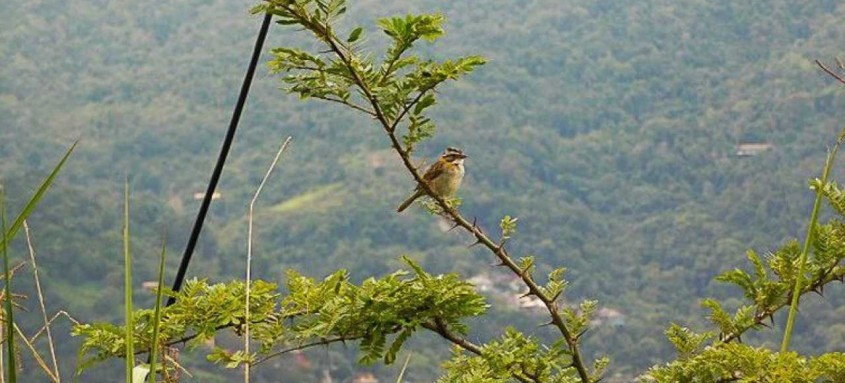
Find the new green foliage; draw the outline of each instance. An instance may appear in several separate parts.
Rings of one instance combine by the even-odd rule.
[[[292,270],[288,271],[287,294],[281,294],[275,284],[256,279],[251,286],[250,326],[252,339],[260,345],[258,356],[266,357],[287,346],[315,342],[359,341],[361,346],[361,363],[373,363],[381,359],[391,364],[404,342],[415,332],[436,322],[458,333],[466,332],[465,319],[483,314],[487,307],[483,298],[477,294],[472,286],[455,275],[431,275],[406,258],[412,272],[400,271],[378,279],[370,278],[358,285],[352,284],[347,273],[341,270],[319,281],[304,276]],[[186,338],[191,349],[212,337],[219,331],[228,330],[240,334],[243,327],[245,283],[241,281],[210,285],[206,280],[188,280],[173,306],[161,308],[160,344],[169,344]],[[78,325],[74,329],[74,334],[83,337],[82,355],[87,369],[92,363],[115,357],[124,357],[127,340],[123,327],[103,323]],[[152,329],[156,323],[151,310],[137,310],[134,315],[137,319],[135,341],[143,349],[150,347]],[[209,354],[209,360],[234,368],[244,361],[239,354],[217,349]]]
[[[725,310],[724,305],[715,299],[703,299],[702,306],[710,310],[708,318],[717,331],[698,334],[674,324],[667,330],[666,335],[678,351],[678,359],[663,366],[656,366],[641,378],[645,382],[698,382],[721,381],[776,382],[838,382],[845,373],[845,357],[840,353],[823,354],[817,357],[806,357],[786,350],[801,296],[811,292],[821,293],[825,287],[832,282],[845,280],[845,268],[841,264],[845,256],[845,224],[842,220],[843,212],[837,208],[842,197],[835,183],[826,179],[833,165],[835,149],[829,154],[821,179],[811,180],[811,189],[817,192],[803,248],[796,239],[788,241],[780,248],[770,253],[764,259],[751,249],[745,254],[751,265],[751,273],[739,268],[725,272],[716,277],[717,281],[728,283],[740,288],[746,302],[731,313]],[[774,323],[774,314],[788,305],[790,310],[781,351],[777,352],[764,348],[742,344],[741,337],[750,330],[758,330]],[[825,222],[818,223],[819,209],[822,199],[826,199],[839,215]]]

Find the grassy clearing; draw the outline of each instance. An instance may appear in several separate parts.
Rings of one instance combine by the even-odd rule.
[[[284,201],[270,208],[269,211],[276,213],[317,212],[322,212],[342,205],[345,194],[342,183],[334,183],[318,187]]]

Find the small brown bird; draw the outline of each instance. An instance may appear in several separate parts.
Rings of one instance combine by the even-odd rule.
[[[468,157],[459,149],[448,147],[435,163],[428,168],[422,177],[427,183],[430,189],[436,194],[441,197],[452,197],[460,186],[465,173],[464,160]],[[418,185],[414,193],[398,207],[397,212],[402,212],[418,198],[427,193]]]

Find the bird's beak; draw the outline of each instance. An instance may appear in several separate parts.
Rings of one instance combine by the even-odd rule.
[[[459,156],[459,158],[463,159],[468,158],[468,155],[461,153]]]

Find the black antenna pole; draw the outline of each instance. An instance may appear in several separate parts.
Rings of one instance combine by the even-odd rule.
[[[248,95],[257,64],[269,27],[273,15],[267,12],[264,17],[259,33],[257,37],[249,66],[244,78],[238,99],[231,118],[228,130],[224,139],[219,155],[191,233],[172,287],[173,291],[177,292],[181,289],[187,269],[194,251],[213,196],[234,138],[241,114]],[[175,297],[171,296],[167,302],[167,307],[175,303]]]

